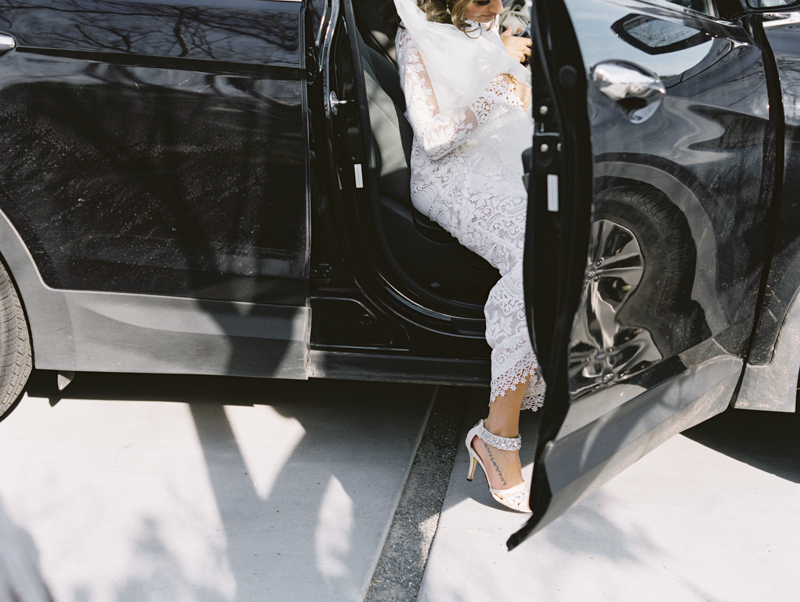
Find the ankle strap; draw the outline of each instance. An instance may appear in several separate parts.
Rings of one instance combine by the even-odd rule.
[[[489,445],[498,449],[506,451],[517,451],[521,449],[521,434],[514,438],[508,438],[499,436],[492,433],[485,429],[483,420],[480,420],[478,424],[477,423],[478,430],[477,434],[480,439]]]

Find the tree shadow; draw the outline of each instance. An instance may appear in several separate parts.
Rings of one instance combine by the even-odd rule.
[[[0,600],[15,602],[52,602],[53,600],[40,570],[39,554],[35,542],[29,533],[11,520],[6,514],[1,502],[0,504]]]
[[[635,523],[624,525],[618,524],[607,516],[603,509],[614,504],[624,503],[624,500],[614,500],[600,490],[591,495],[591,502],[578,504],[565,513],[545,529],[539,536],[544,538],[551,545],[565,552],[581,555],[586,558],[607,558],[615,562],[637,565],[646,557],[659,548],[644,527]]]
[[[229,546],[228,561],[237,583],[237,597],[244,599],[291,599],[362,600],[385,536],[385,528],[374,530],[375,520],[387,500],[380,474],[400,467],[385,466],[387,447],[392,448],[393,430],[411,414],[421,416],[431,399],[433,388],[362,383],[312,381],[299,388],[282,382],[271,392],[269,406],[279,414],[301,424],[304,432],[265,498],[257,491],[228,416],[220,403],[202,403],[190,405]],[[262,390],[252,404],[266,404]],[[399,497],[404,479],[399,479],[395,498]],[[387,528],[392,515],[385,506]],[[408,464],[413,457],[412,445],[408,451]],[[309,465],[319,468],[308,472]]]
[[[407,473],[435,388],[430,386],[338,381],[288,381],[226,377],[98,374],[83,373],[61,394],[63,405],[72,398],[187,403],[193,421],[221,525],[220,536],[204,554],[216,557],[204,560],[232,577],[230,582],[215,588],[213,581],[199,584],[164,532],[164,516],[144,516],[133,549],[132,576],[117,588],[116,598],[122,602],[145,599],[155,591],[164,600],[189,590],[196,599],[211,602],[222,600],[363,600]],[[38,372],[31,381],[28,394],[45,397],[56,393],[54,374]],[[270,430],[288,426],[299,433],[295,447]],[[87,585],[73,590],[73,600],[93,600],[94,591]],[[269,440],[279,440],[273,456],[269,454]],[[261,462],[278,464],[265,469]],[[262,429],[265,443],[257,441]]]
[[[143,600],[153,599],[154,584],[159,586],[158,598],[166,600],[179,600],[182,593],[180,584],[192,583],[192,591],[194,598],[200,602],[224,602],[230,598],[219,592],[202,584],[193,583],[191,577],[187,575],[181,561],[169,549],[161,532],[160,525],[155,517],[143,519],[140,536],[135,543],[135,554],[139,562],[135,577],[128,579],[125,584],[117,589],[117,599],[121,602],[139,602]],[[76,599],[91,599],[87,590],[76,590]]]

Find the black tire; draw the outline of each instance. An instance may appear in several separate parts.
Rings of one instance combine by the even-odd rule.
[[[710,335],[703,310],[691,297],[697,259],[695,245],[688,222],[683,212],[659,190],[642,187],[618,187],[603,191],[595,206],[595,219],[608,219],[625,227],[635,234],[643,256],[644,272],[640,283],[618,312],[618,320],[629,326],[638,326],[649,330],[657,347],[665,358],[680,353]]]
[[[19,401],[32,369],[32,355],[28,328],[23,309],[16,289],[4,265],[0,261],[0,421],[6,417]]]

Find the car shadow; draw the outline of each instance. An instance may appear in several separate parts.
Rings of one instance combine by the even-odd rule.
[[[62,392],[56,391],[54,373],[36,373],[30,381],[29,395],[55,399],[99,399],[187,403],[195,427],[220,522],[224,545],[216,562],[233,576],[235,600],[291,599],[362,600],[404,481],[403,453],[409,464],[435,388],[430,386],[338,381],[287,381],[225,377],[112,374],[81,374]],[[138,540],[133,543],[139,555],[159,561],[147,564],[173,567],[167,573],[133,576],[117,594],[119,601],[135,600],[155,587],[175,591],[174,580],[191,581],[164,538],[161,518],[149,517],[142,525]],[[264,428],[263,437],[268,443],[254,447],[253,436],[264,422],[249,428],[242,439],[242,416],[234,406],[264,407],[270,415],[288,419],[302,430],[294,448],[277,449],[275,456],[259,455],[277,435]],[[259,462],[281,464],[266,471],[276,475],[268,487],[257,476]],[[219,592],[205,588],[202,599],[216,600]],[[281,425],[272,417],[266,424]]]
[[[800,483],[800,464],[796,461],[800,451],[800,414],[729,409],[721,414],[683,432],[684,436],[716,451],[761,470],[795,483]]]

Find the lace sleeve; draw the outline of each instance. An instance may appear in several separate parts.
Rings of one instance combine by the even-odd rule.
[[[501,74],[493,79],[481,95],[467,108],[454,115],[445,115],[441,114],[430,80],[421,56],[411,36],[401,27],[397,42],[398,61],[401,80],[406,99],[408,117],[415,135],[425,152],[434,160],[439,160],[466,140],[476,127],[486,122],[493,113],[507,111],[513,107],[524,111],[525,107]]]

